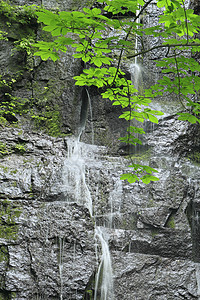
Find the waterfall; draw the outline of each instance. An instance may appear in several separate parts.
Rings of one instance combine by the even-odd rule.
[[[130,64],[130,67],[129,67],[131,75],[131,79],[134,86],[138,91],[140,83],[141,75],[141,68],[138,63],[138,58],[139,57],[135,56],[134,61],[134,63]],[[135,40],[135,54],[137,54],[138,50],[138,36],[136,33]],[[139,10],[136,11],[136,17],[139,13]],[[136,23],[139,23],[139,18],[137,18]]]
[[[89,105],[90,113],[91,123],[92,137],[92,144],[94,144],[94,132],[93,119],[93,115],[92,106],[91,99],[88,89],[86,88],[87,95],[88,97]]]
[[[113,277],[112,268],[111,257],[109,249],[107,240],[104,236],[103,228],[99,227],[96,227],[95,232],[96,237],[100,240],[102,250],[102,254],[95,281],[95,291],[94,300],[100,299],[101,300],[110,300],[114,299],[113,290]],[[98,294],[99,285],[101,290],[99,299]]]
[[[85,159],[90,159],[91,153],[89,152],[94,146],[90,145],[90,146],[80,142],[77,138],[68,138],[66,141],[68,153],[67,157],[64,164],[63,171],[63,192],[65,196],[65,201],[69,203],[69,204],[74,202],[79,203],[86,206],[89,211],[91,217],[95,219],[95,216],[93,216],[93,207],[92,198],[88,186],[86,182],[85,173]],[[97,226],[95,221],[95,232],[94,239],[96,242],[99,241],[101,246],[101,257],[99,266],[97,267],[97,271],[95,287],[95,300],[99,299],[98,294],[99,288],[101,291],[101,296],[100,300],[113,300],[113,275],[112,270],[111,257],[108,244],[108,238],[105,233],[103,229]],[[63,281],[62,280],[62,270],[63,266],[62,261],[62,251],[64,251],[64,241],[60,240],[60,249],[59,268],[61,287],[61,294],[60,299],[62,300]],[[118,180],[113,191],[110,195],[110,201],[112,202],[116,199],[116,194],[122,192],[121,180],[119,184]],[[117,210],[120,211],[120,199],[118,199],[118,206]],[[75,258],[76,244],[74,244],[74,260]],[[97,262],[98,260],[98,252],[96,251]]]
[[[83,88],[82,93],[82,102],[80,115],[80,119],[79,124],[77,130],[77,135],[78,141],[79,141],[82,134],[85,129],[86,124],[88,117],[88,111],[89,109],[90,116],[91,134],[91,143],[94,144],[94,135],[93,116],[92,103],[91,98],[89,92],[87,88]]]
[[[59,251],[60,249],[59,254],[59,268],[60,284],[60,300],[63,300],[63,261],[64,245],[64,238],[59,237]]]
[[[109,197],[108,201],[110,206],[110,212],[108,215],[108,227],[111,228],[115,227],[115,223],[113,219],[116,215],[119,219],[120,217],[121,206],[121,202],[123,191],[122,186],[122,182],[118,177],[115,182],[113,191],[111,191]]]
[[[82,156],[82,151],[86,151],[86,146],[84,149],[84,144],[79,142],[77,138],[70,138],[72,139],[67,139],[66,144],[67,142],[68,156],[65,161],[63,171],[63,183],[64,181],[63,190],[65,195],[66,201],[70,202],[74,202],[78,203],[83,204],[87,207],[89,211],[91,216],[93,215],[92,200],[85,178],[85,162]]]

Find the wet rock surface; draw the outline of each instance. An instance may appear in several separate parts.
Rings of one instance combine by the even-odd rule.
[[[17,129],[9,128],[1,132],[1,140],[14,146],[19,140],[25,142],[26,150],[23,155],[15,152],[1,158],[0,165],[1,169],[0,178],[2,199],[8,199],[20,207],[21,215],[15,219],[19,230],[16,238],[1,238],[1,245],[7,247],[8,256],[1,261],[1,274],[4,283],[2,289],[16,294],[16,299],[56,299],[68,299],[84,299],[85,292],[94,288],[91,279],[96,271],[96,263],[94,229],[94,221],[89,214],[87,196],[91,196],[93,214],[98,225],[106,227],[109,235],[109,245],[113,261],[115,295],[116,299],[178,299],[198,299],[198,294],[196,271],[196,265],[193,261],[195,248],[198,254],[198,244],[190,230],[190,219],[194,230],[194,223],[193,218],[195,207],[189,210],[189,204],[198,198],[198,191],[194,186],[198,181],[198,172],[194,171],[199,167],[193,165],[190,161],[174,162],[174,157],[167,158],[161,156],[157,161],[157,166],[159,170],[160,181],[149,185],[139,184],[130,185],[125,182],[120,182],[119,177],[122,169],[126,170],[128,162],[124,158],[107,156],[106,147],[97,146],[80,143],[78,149],[77,156],[70,158],[70,154],[76,144],[72,138],[54,138],[41,134],[27,132]],[[169,145],[168,138],[160,132],[163,142],[163,149],[168,142],[168,152],[174,148]],[[69,183],[75,181],[74,194],[69,196]],[[82,189],[82,197],[74,198],[76,188]],[[74,177],[72,164],[80,173]],[[151,161],[156,160],[156,152],[152,152]],[[185,167],[190,173],[190,180],[186,176]],[[84,169],[85,178],[80,174]],[[90,195],[85,191],[87,185]],[[151,133],[157,135],[156,131]],[[77,169],[76,164],[81,168]]]
[[[9,205],[18,209],[21,214],[14,216],[16,234],[14,237],[6,233],[0,236],[0,298],[7,300],[13,298],[20,300],[59,299],[87,300],[94,296],[94,276],[97,271],[101,255],[101,246],[95,235],[95,226],[102,226],[106,234],[112,258],[114,278],[114,299],[147,300],[200,299],[200,273],[199,269],[200,255],[200,209],[199,128],[195,126],[188,126],[177,120],[176,111],[179,104],[166,100],[154,103],[152,107],[164,109],[164,116],[159,119],[159,124],[155,126],[145,123],[147,135],[143,138],[143,146],[134,148],[132,159],[136,162],[142,162],[150,165],[158,170],[159,181],[145,185],[141,183],[129,184],[120,180],[120,175],[127,170],[128,160],[124,157],[125,151],[116,139],[126,131],[125,123],[118,119],[120,111],[111,106],[109,101],[102,101],[97,90],[93,89],[89,90],[91,105],[90,109],[86,90],[74,87],[73,76],[79,74],[82,68],[79,62],[72,59],[72,52],[67,52],[57,64],[35,60],[32,74],[25,73],[15,86],[15,96],[31,98],[33,94],[43,102],[47,96],[51,98],[52,104],[58,104],[62,113],[62,133],[78,135],[85,125],[81,138],[84,143],[78,143],[74,137],[56,138],[35,131],[26,121],[22,121],[22,128],[0,127],[0,139],[3,151],[0,157],[0,182],[1,208],[5,206],[5,215],[0,216],[6,228],[11,226],[6,216],[10,214]],[[16,61],[24,64],[23,56],[17,55],[8,60],[13,43],[6,45],[3,41],[0,53],[2,71],[6,68],[11,72]],[[149,61],[144,57],[143,79],[146,86],[155,81],[157,70]],[[77,8],[77,1],[53,1],[42,1],[45,7],[55,9]],[[149,14],[149,18],[155,21],[158,13],[154,3]],[[20,5],[32,4],[32,1],[20,1]],[[163,54],[155,52],[153,59]],[[152,46],[158,41],[148,41]],[[49,95],[45,91],[45,87],[49,87]],[[147,70],[152,69],[152,77]],[[96,145],[91,145],[93,140]]]

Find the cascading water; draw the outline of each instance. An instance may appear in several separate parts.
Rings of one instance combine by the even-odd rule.
[[[95,232],[95,236],[100,240],[102,251],[101,259],[100,262],[96,276],[95,283],[95,291],[94,300],[100,299],[101,300],[112,300],[114,299],[113,286],[113,275],[111,257],[108,245],[107,238],[104,237],[105,233],[102,227],[96,227]],[[100,298],[98,295],[99,285],[100,287]]]
[[[66,201],[71,202],[75,202],[83,204],[87,207],[89,211],[91,216],[93,215],[92,206],[92,201],[91,197],[90,192],[86,183],[85,176],[85,163],[81,152],[85,150],[83,144],[81,145],[77,138],[72,138],[66,140],[68,151],[68,156],[64,163],[63,172],[63,179],[64,183],[63,188],[66,199]]]
[[[63,300],[63,261],[64,245],[64,238],[59,237],[59,251],[60,249],[59,254],[59,268],[60,284],[60,300]]]
[[[79,133],[77,138],[74,137],[66,139],[66,143],[68,151],[68,155],[64,163],[63,170],[63,180],[62,193],[64,194],[64,198],[67,203],[77,203],[86,206],[89,211],[91,217],[95,220],[95,216],[93,216],[93,207],[92,198],[88,187],[86,183],[85,172],[85,161],[84,157],[88,160],[88,145],[84,144],[79,141],[81,134],[85,127],[85,121],[86,123],[85,114],[86,116],[85,107],[82,111],[82,117],[79,128]],[[108,244],[108,238],[105,234],[102,228],[95,225],[95,234],[94,239],[99,241],[101,246],[101,256],[99,265],[96,277],[95,292],[95,300],[113,300],[113,275],[112,270],[111,257]],[[62,278],[63,258],[62,251],[64,251],[64,241],[60,238],[60,249],[59,268],[61,287],[60,299],[62,300],[63,281]],[[86,88],[86,92],[88,99],[89,103],[91,120],[92,120],[92,109],[90,96],[88,91]],[[93,122],[92,125],[92,143],[94,143],[94,137]],[[98,291],[100,287],[100,298],[98,295]],[[96,252],[97,258],[98,260],[98,253]],[[91,150],[93,145],[90,145]],[[98,197],[98,191],[96,196]]]
[[[93,121],[93,117],[92,104],[90,95],[88,89],[86,89],[87,94],[89,103],[90,115],[91,120],[91,124],[92,138],[92,144],[94,144],[94,130]]]
[[[141,68],[139,64],[138,63],[138,58],[139,57],[135,56],[134,63],[131,63],[129,67],[129,68],[131,75],[131,79],[134,86],[138,91],[141,83]],[[137,54],[138,50],[138,36],[136,33],[135,40],[135,54]],[[137,18],[136,23],[138,23],[140,22],[139,18]],[[139,13],[138,9],[136,12],[136,15],[140,14]]]
[[[113,191],[110,192],[108,202],[110,207],[110,211],[107,216],[108,222],[108,227],[111,228],[115,228],[115,218],[116,218],[120,219],[121,215],[121,202],[123,190],[122,189],[122,181],[118,178],[115,183]]]

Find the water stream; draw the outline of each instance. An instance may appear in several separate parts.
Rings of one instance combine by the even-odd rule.
[[[91,159],[91,153],[87,152],[88,150],[88,145],[81,143],[78,139],[73,137],[66,140],[67,147],[68,151],[68,155],[65,161],[63,171],[63,183],[64,181],[63,189],[65,196],[66,201],[70,204],[75,202],[80,204],[86,206],[89,211],[91,218],[93,218],[96,225],[95,217],[93,214],[93,203],[89,188],[86,182],[85,173],[85,159]],[[109,250],[108,241],[109,237],[104,230],[105,229],[95,225],[94,245],[96,243],[100,245],[101,253],[100,258],[97,250],[96,255],[98,263],[95,287],[95,300],[113,300],[113,276],[111,259],[111,255]],[[62,300],[63,281],[62,278],[63,258],[64,244],[64,240],[60,239],[59,246],[60,249],[59,268],[61,286],[61,290],[60,299]],[[110,196],[110,201],[112,202],[115,195],[115,189]],[[121,191],[121,185],[118,183],[116,183],[116,189]],[[76,245],[74,242],[74,259],[75,257]],[[90,152],[94,146],[90,145]],[[120,203],[118,209],[120,211]],[[101,291],[99,296],[99,290]],[[92,160],[94,159],[92,156]]]
[[[95,291],[94,300],[100,299],[101,300],[113,300],[114,298],[113,285],[113,273],[112,268],[111,255],[110,253],[107,238],[109,237],[105,237],[106,231],[105,233],[104,228],[98,227],[96,227],[95,232],[96,237],[98,238],[101,244],[102,253],[100,262],[96,276],[95,283]],[[99,287],[100,285],[100,297],[98,297],[98,293]]]
[[[92,144],[94,144],[94,130],[93,119],[93,115],[92,104],[90,95],[88,89],[86,89],[87,94],[89,103],[90,116],[91,120],[91,124],[92,138]]]
[[[64,190],[68,202],[74,202],[78,203],[83,204],[87,207],[89,211],[91,216],[93,215],[92,200],[88,187],[86,183],[85,174],[85,162],[82,156],[82,151],[84,151],[83,147],[81,147],[81,144],[77,138],[72,138],[66,140],[68,151],[68,156],[64,164],[63,172]]]

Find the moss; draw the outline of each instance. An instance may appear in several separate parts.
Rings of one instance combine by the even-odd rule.
[[[16,169],[11,171],[10,170],[10,174],[17,174],[18,170]]]
[[[26,5],[22,6],[18,5],[11,5],[6,1],[0,1],[0,12],[1,18],[4,22],[7,28],[6,28],[9,33],[9,37],[18,38],[33,35],[34,32],[32,28],[34,28],[38,26],[37,22],[37,18],[35,13],[38,8],[38,6],[34,5]]]
[[[20,130],[18,133],[19,136],[23,134],[23,130]]]
[[[7,173],[9,170],[9,168],[2,165],[0,165],[0,168],[4,171],[2,172]]]
[[[159,230],[153,229],[152,228],[151,233],[153,239],[156,235],[158,235],[159,232],[157,231]]]
[[[4,261],[8,262],[8,250],[6,246],[0,246],[0,262],[6,262]]]
[[[149,199],[149,203],[148,201],[147,206],[148,208],[155,207],[155,204],[153,199]]]
[[[89,300],[92,300],[93,298],[93,290],[86,290],[85,293],[85,298],[83,299],[87,300],[85,299]]]
[[[1,292],[0,290],[0,300],[9,300],[16,299],[16,293],[14,292],[6,291],[4,288]]]
[[[24,154],[26,151],[26,146],[23,144],[18,143],[20,144],[15,144],[13,147],[13,151],[16,153],[20,154]]]
[[[196,152],[190,153],[187,157],[188,159],[198,164],[200,164],[200,152],[194,151]]]
[[[175,229],[175,220],[173,216],[171,216],[168,221],[166,226],[172,229]]]
[[[56,103],[58,103],[61,95],[64,88],[64,85],[58,81],[54,80],[49,80],[45,86],[40,86],[42,85],[34,81],[33,88],[35,97],[34,102],[35,108],[31,112],[31,117],[34,121],[34,125],[36,129],[42,130],[51,136],[59,137],[57,136],[64,136],[61,130],[62,124],[61,119],[61,115],[60,106]]]
[[[12,184],[13,187],[17,187],[17,182],[15,180]]]
[[[92,300],[94,299],[95,285],[95,274],[92,274],[85,290],[83,299],[86,300]]]
[[[10,202],[7,200],[0,200],[0,238],[8,239],[8,240],[12,239],[16,239],[17,237],[18,226],[16,224],[15,220],[20,216],[21,212],[18,206],[14,205],[14,203]]]
[[[13,153],[24,154],[26,152],[26,148],[24,144],[23,143],[19,143],[12,146],[8,146],[6,143],[0,142],[0,155],[1,157],[12,154]],[[0,167],[1,168],[6,172],[7,172],[7,167],[1,166]]]
[[[9,148],[6,143],[0,142],[0,156],[4,156],[10,154]]]

